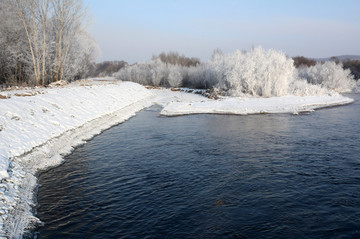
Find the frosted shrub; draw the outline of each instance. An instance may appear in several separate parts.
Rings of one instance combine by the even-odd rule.
[[[201,64],[196,66],[190,66],[190,67],[179,65],[174,65],[162,62],[159,58],[154,58],[149,64],[145,63],[140,63],[125,67],[121,69],[116,73],[113,76],[121,80],[127,81],[131,81],[145,85],[178,87],[183,86],[195,88],[209,88],[215,85],[217,82],[209,64]]]
[[[121,80],[132,81],[146,85],[173,87],[184,87],[210,89],[214,89],[219,92],[232,96],[251,95],[256,96],[267,97],[289,95],[309,95],[326,94],[330,92],[347,92],[352,90],[357,86],[358,91],[360,83],[356,83],[351,75],[349,70],[343,70],[342,66],[338,65],[333,62],[327,62],[323,64],[319,64],[309,67],[304,66],[296,69],[294,65],[294,61],[283,53],[275,50],[264,50],[260,46],[248,52],[237,51],[233,54],[225,55],[219,51],[215,52],[211,61],[188,66],[184,64],[172,64],[163,61],[159,58],[154,57],[150,63],[142,63],[129,66],[123,68],[118,72],[114,76]],[[171,59],[179,59],[170,54]]]
[[[159,59],[154,59],[156,60],[152,60],[150,64],[152,79],[152,85],[156,86],[160,86],[162,82],[166,79],[169,73],[165,63],[164,63]]]
[[[304,96],[311,95],[317,95],[326,94],[330,92],[326,89],[318,85],[309,84],[306,80],[301,79],[295,81],[290,84],[289,89],[289,94],[292,95]]]
[[[126,66],[116,73],[114,75],[115,78],[126,81],[130,81],[145,85],[147,85],[151,84],[152,80],[152,76],[150,68],[148,64],[144,63],[134,65],[130,66]]]
[[[168,76],[168,82],[171,87],[177,87],[181,86],[182,80],[181,68],[182,67],[174,65],[176,66],[171,65],[173,66],[168,67],[170,68],[170,72]]]
[[[225,56],[220,54],[214,56],[212,63],[215,70],[219,82],[217,87],[221,90],[225,91],[232,96],[236,96],[244,94],[248,94],[256,96],[262,96],[266,97],[287,95],[289,91],[289,85],[296,80],[296,70],[293,64],[293,60],[286,57],[284,53],[278,51],[272,50],[265,51],[262,47],[258,47],[248,52],[236,51],[234,54]]]
[[[323,64],[319,63],[318,62],[315,66],[302,68],[299,69],[299,76],[307,80],[310,84],[319,85],[324,88],[338,92],[348,92],[352,91],[355,87],[356,83],[353,79],[352,75],[350,74],[350,70],[344,70],[341,64],[337,64],[334,62],[330,61]]]

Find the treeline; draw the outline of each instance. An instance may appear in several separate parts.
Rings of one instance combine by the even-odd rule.
[[[167,53],[163,52],[157,56],[155,54],[152,58],[152,60],[156,60],[159,59],[164,63],[174,65],[179,65],[185,67],[187,67],[196,66],[200,64],[200,60],[198,58],[192,57],[187,57],[176,52],[171,52]]]
[[[183,87],[209,89],[227,95],[237,96],[245,94],[248,95],[268,97],[273,96],[280,96],[290,94],[302,95],[328,93],[331,91],[342,92],[348,92],[356,88],[358,83],[355,80],[349,69],[344,69],[342,65],[331,61],[330,62],[320,63],[304,57],[289,58],[284,53],[274,50],[264,50],[261,46],[247,51],[236,51],[231,54],[223,54],[220,50],[216,50],[213,55],[211,60],[206,62],[194,61],[195,58],[191,58],[172,53],[165,54],[165,53],[153,57],[149,63],[140,63],[124,67],[114,74],[115,77],[122,80],[131,81],[146,85],[173,87]],[[188,64],[183,62],[195,62],[192,64]]]
[[[86,31],[85,26],[86,26],[87,12],[82,0],[0,0],[0,83],[11,85],[45,85],[55,81],[64,80],[69,81],[82,78],[87,75],[97,49],[97,45],[93,39]]]
[[[292,58],[294,62],[294,66],[297,68],[302,67],[308,67],[315,66],[317,62],[313,59],[310,59],[303,56],[297,56]]]
[[[171,52],[169,53],[162,53],[158,55],[154,55],[149,63],[138,63],[124,67],[121,70],[114,74],[115,77],[122,80],[131,81],[142,84],[147,85],[171,87],[181,86],[195,88],[208,88],[212,86],[215,80],[215,76],[205,76],[207,69],[204,63],[203,65],[198,58],[188,57],[179,54],[175,52]]]
[[[90,65],[90,68],[88,73],[88,77],[103,77],[110,76],[117,72],[121,69],[126,66],[128,66],[128,63],[124,61],[106,61],[104,62],[98,63],[94,63]]]
[[[344,69],[348,69],[350,70],[352,75],[353,75],[356,80],[360,79],[360,61],[358,60],[346,60],[342,62]]]

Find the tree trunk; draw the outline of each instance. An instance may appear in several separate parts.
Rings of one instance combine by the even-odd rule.
[[[46,0],[45,12],[43,12],[43,22],[42,20],[43,28],[43,43],[42,64],[42,85],[46,84],[45,83],[46,71],[46,28],[47,18],[49,6],[50,1],[48,0]]]

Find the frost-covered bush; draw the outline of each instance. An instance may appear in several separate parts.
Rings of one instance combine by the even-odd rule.
[[[183,77],[181,73],[181,67],[179,66],[171,66],[170,69],[168,77],[168,82],[171,87],[176,87],[181,86],[182,81]]]
[[[154,57],[150,63],[142,63],[124,67],[114,75],[119,79],[136,82],[141,84],[148,85],[171,87],[183,87],[209,89],[213,89],[219,92],[232,96],[250,95],[255,96],[267,97],[289,95],[313,95],[330,93],[330,91],[343,92],[351,91],[356,85],[356,81],[353,80],[349,70],[343,70],[342,66],[338,65],[333,62],[328,62],[308,67],[304,65],[298,69],[294,65],[294,60],[286,56],[283,52],[274,50],[264,50],[260,46],[248,52],[238,51],[232,54],[225,55],[219,51],[215,52],[211,60],[206,62],[188,66],[186,64],[170,63],[158,57]]]
[[[151,85],[158,86],[162,85],[167,80],[164,80],[168,77],[169,73],[169,70],[166,65],[167,64],[163,63],[160,59],[154,59],[156,60],[152,60],[150,64],[152,78],[151,83]]]
[[[333,90],[337,92],[350,92],[355,88],[356,84],[354,80],[352,75],[350,74],[350,70],[344,70],[341,64],[337,64],[331,61],[323,63],[318,63],[314,66],[301,68],[299,70],[299,77],[306,79],[308,83],[315,85],[319,85],[326,89]]]
[[[189,67],[180,65],[176,65],[165,63],[158,58],[153,60],[149,63],[140,63],[125,67],[113,75],[118,79],[127,81],[131,81],[145,85],[162,86],[169,87],[178,87],[182,86],[194,88],[209,88],[213,87],[216,83],[215,77],[213,75],[209,65],[203,64],[196,66],[191,66]]]
[[[318,95],[325,94],[329,93],[328,89],[323,88],[319,85],[317,85],[309,84],[306,80],[302,79],[298,79],[290,84],[289,89],[289,95],[307,96],[308,95]]]
[[[151,69],[149,65],[145,63],[141,63],[134,65],[130,66],[126,66],[116,73],[114,75],[117,79],[121,79],[122,80],[135,82],[140,84],[147,85],[151,84],[152,80],[152,78]]]
[[[272,50],[267,51],[260,47],[258,47],[248,52],[237,51],[233,54],[229,55],[217,54],[213,57],[212,64],[215,70],[218,81],[217,87],[222,90],[233,96],[245,94],[268,97],[275,96],[280,96],[288,94],[290,84],[296,80],[296,70],[293,63],[293,60],[289,58],[283,53],[278,51]]]
[[[183,77],[183,71],[181,66],[176,65],[172,65],[164,63],[157,59],[155,59],[149,63],[138,63],[133,65],[127,66],[121,69],[113,75],[118,79],[128,81],[132,81],[141,84],[145,85],[164,86],[168,87],[169,86],[173,87],[177,87],[181,85]]]

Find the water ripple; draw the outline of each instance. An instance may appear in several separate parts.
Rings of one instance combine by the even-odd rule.
[[[351,105],[319,111],[308,115],[256,115],[243,117],[223,115],[197,115],[171,118],[157,117],[159,107],[144,111],[126,123],[112,128],[77,149],[67,157],[66,163],[41,175],[38,199],[39,204],[38,215],[45,225],[39,229],[38,238],[326,238],[360,238],[360,169],[358,137],[360,130],[360,107],[358,101]]]

